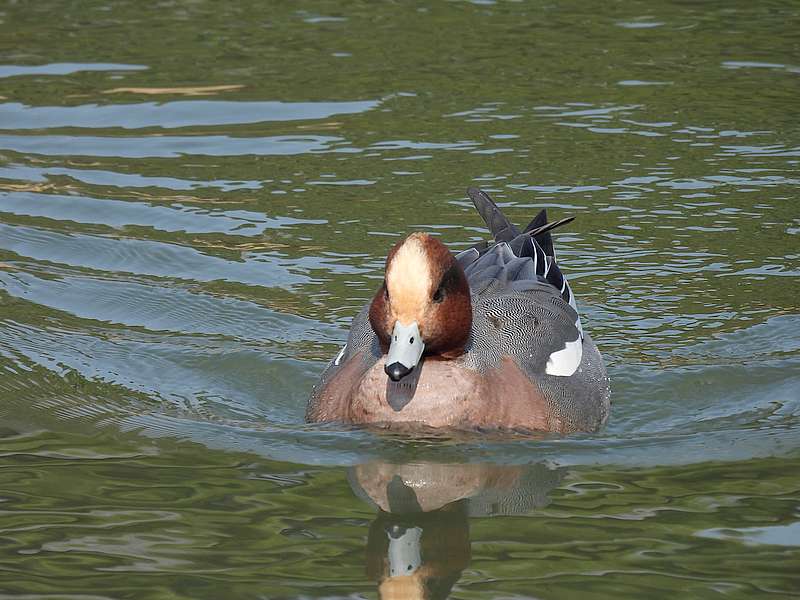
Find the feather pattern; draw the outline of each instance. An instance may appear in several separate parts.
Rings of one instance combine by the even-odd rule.
[[[541,282],[551,285],[576,312],[577,306],[566,278],[556,262],[551,231],[574,220],[573,216],[548,223],[546,211],[542,209],[522,232],[508,220],[490,196],[485,192],[476,188],[469,188],[468,194],[490,230],[496,243],[492,245],[482,242],[460,253],[457,258],[463,267],[473,290],[476,285],[482,288],[492,279],[508,285],[513,284],[515,289],[526,289],[526,282]],[[582,328],[578,316],[576,324],[582,336]]]

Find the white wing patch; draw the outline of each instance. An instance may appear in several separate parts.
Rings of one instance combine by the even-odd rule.
[[[339,352],[334,360],[334,366],[338,366],[340,363],[343,357],[347,347],[346,343]]]
[[[565,348],[552,353],[548,359],[546,366],[545,372],[550,375],[559,376],[569,376],[573,375],[580,365],[582,357],[582,336],[579,331],[578,338],[574,341],[569,341],[565,343]]]

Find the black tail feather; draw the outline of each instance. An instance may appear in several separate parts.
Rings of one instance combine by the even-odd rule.
[[[539,227],[524,232],[532,236],[542,248],[547,256],[555,256],[552,238],[550,232],[551,231],[574,220],[575,216],[570,216],[551,223],[546,223]]]
[[[543,226],[547,224],[547,216],[546,209],[541,209],[539,213],[533,218],[523,231],[523,233],[527,233],[533,230]]]
[[[521,234],[519,229],[506,218],[489,195],[484,191],[471,187],[466,191],[497,242],[505,241],[509,242]],[[534,238],[547,256],[555,256],[552,238],[550,232],[554,229],[572,221],[575,217],[567,217],[548,224],[546,209],[542,209],[527,226],[522,233],[528,234]]]
[[[510,241],[520,234],[518,228],[511,223],[503,214],[489,195],[485,192],[476,188],[472,187],[467,190],[467,193],[497,242]]]
[[[542,248],[547,256],[554,256],[554,249],[552,239],[549,233],[545,231],[540,234],[532,234],[533,236]],[[529,233],[535,230],[538,230],[547,225],[547,216],[546,209],[542,209],[531,221],[524,230],[523,233]]]

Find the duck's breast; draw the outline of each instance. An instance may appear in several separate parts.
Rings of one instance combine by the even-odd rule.
[[[494,368],[481,373],[466,367],[463,360],[440,360],[428,358],[410,375],[399,382],[392,382],[383,371],[383,365],[379,362],[366,372],[359,385],[354,388],[350,408],[350,421],[366,423],[420,423],[432,427],[474,428],[479,427],[536,430],[552,430],[560,428],[553,420],[542,392],[511,360],[503,360]]]

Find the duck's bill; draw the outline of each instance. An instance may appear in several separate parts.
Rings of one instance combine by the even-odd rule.
[[[395,325],[385,363],[385,372],[394,381],[398,381],[410,373],[419,362],[423,354],[424,346],[416,320],[408,325],[402,325],[398,320]]]
[[[412,575],[422,565],[421,538],[424,531],[418,527],[407,528],[397,523],[386,529],[388,540],[388,549],[389,577]]]

